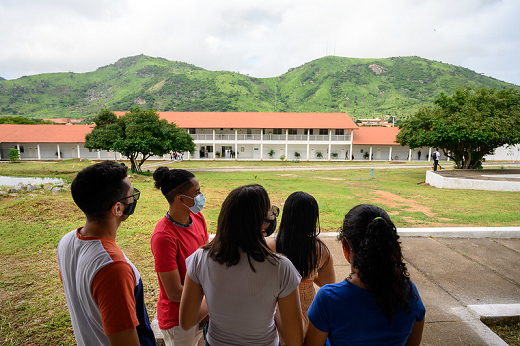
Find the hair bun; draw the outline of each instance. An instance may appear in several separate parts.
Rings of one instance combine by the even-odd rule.
[[[153,174],[153,178],[155,181],[155,187],[159,189],[160,188],[163,186],[164,181],[168,176],[170,172],[168,168],[166,167],[158,167]]]

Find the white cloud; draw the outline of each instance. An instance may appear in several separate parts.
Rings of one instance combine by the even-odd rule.
[[[496,78],[520,85],[520,23],[517,19],[520,14],[520,2],[516,0],[409,0],[330,0],[323,2],[304,0],[217,0],[167,1],[105,0],[3,0],[0,7],[0,76],[11,79],[30,74],[67,71],[86,72],[114,62],[122,57],[143,54],[188,62],[209,70],[229,70],[261,77],[280,75],[289,69],[328,54],[348,57],[375,58],[415,55],[466,67]]]

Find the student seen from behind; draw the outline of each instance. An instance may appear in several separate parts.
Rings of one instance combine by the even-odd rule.
[[[155,340],[150,324],[144,301],[142,280],[138,271],[117,245],[115,241],[120,223],[127,219],[134,212],[140,193],[132,184],[127,176],[127,166],[108,161],[89,166],[78,173],[71,185],[71,192],[75,203],[86,214],[86,222],[83,226],[66,234],[59,242],[57,250],[59,269],[77,345],[156,345]]]

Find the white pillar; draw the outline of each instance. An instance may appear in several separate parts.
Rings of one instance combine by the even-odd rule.
[[[392,161],[392,148],[394,147],[390,146],[389,151],[389,161]]]
[[[369,161],[372,161],[372,152],[373,148],[371,144],[369,152]]]
[[[77,151],[78,159],[81,158],[80,155],[80,146],[78,142],[77,145]]]
[[[328,161],[330,161],[331,153],[331,141],[332,131],[333,130],[329,129],[329,143],[328,148],[327,152],[328,151],[327,155],[328,157]]]
[[[349,161],[352,161],[353,149],[353,141],[354,131],[352,130],[350,130],[351,134],[350,136],[351,136],[350,148]]]
[[[309,161],[309,155],[310,139],[310,129],[306,129],[308,130],[307,139],[307,161]]]
[[[215,129],[212,130],[213,138],[213,142],[212,140],[213,148],[213,160],[215,160],[216,154],[216,150],[215,135]]]
[[[61,160],[60,147],[58,142],[57,147],[57,154],[58,160]]]
[[[234,158],[236,162],[237,160],[237,151],[238,147],[237,144],[238,146],[237,142],[238,138],[237,140],[237,129],[235,129],[235,153]]]
[[[286,133],[285,146],[285,161],[287,161],[288,157],[288,129],[286,129]]]
[[[41,155],[39,143],[37,143],[37,150],[38,160],[41,160]]]
[[[432,152],[432,148],[429,148],[428,161],[428,163],[431,159]]]
[[[100,155],[100,150],[98,150],[97,152],[98,156],[97,154],[98,157],[98,160],[101,160]]]
[[[413,150],[409,149],[408,161],[411,161],[412,159],[412,151]]]
[[[262,128],[261,132],[260,147],[260,161],[263,161],[263,143],[264,131]]]

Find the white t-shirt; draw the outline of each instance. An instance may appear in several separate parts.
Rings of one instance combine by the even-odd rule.
[[[209,309],[210,320],[207,338],[208,343],[212,346],[229,345],[266,345],[278,346],[278,335],[274,320],[274,316],[277,300],[287,296],[295,290],[301,281],[301,277],[291,262],[286,258],[279,255],[277,263],[272,259],[261,262],[251,261],[256,272],[252,271],[246,254],[242,252],[239,264],[228,267],[224,264],[220,264],[207,256],[208,250],[199,249],[186,259],[187,274],[195,282],[202,286]]]

